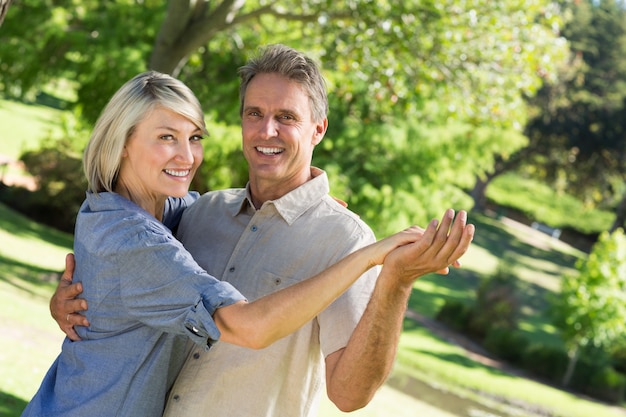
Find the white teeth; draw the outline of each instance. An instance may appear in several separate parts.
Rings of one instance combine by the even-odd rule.
[[[190,171],[191,170],[187,170],[181,171],[177,170],[177,171],[165,169],[164,171],[168,174],[174,176],[179,177],[183,177],[189,175]]]
[[[283,149],[279,148],[267,147],[256,147],[256,150],[262,153],[267,155],[271,155],[278,154],[283,152]]]

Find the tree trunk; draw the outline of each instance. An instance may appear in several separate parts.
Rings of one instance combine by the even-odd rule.
[[[0,26],[1,26],[7,13],[9,7],[12,1],[13,0],[0,0]]]
[[[259,13],[264,13],[267,9],[263,8],[258,9],[255,14],[251,14],[244,16],[236,16],[246,2],[239,0],[223,0],[219,2],[208,0],[169,0],[166,15],[159,30],[149,61],[149,68],[161,72],[177,77],[192,53],[208,43],[214,36],[230,27],[240,24],[247,19],[255,17]]]
[[[626,193],[624,193],[620,202],[615,211],[616,217],[614,222],[609,232],[611,233],[620,227],[623,228],[626,222]]]
[[[487,188],[491,181],[498,176],[506,172],[516,169],[524,159],[531,155],[533,151],[530,147],[526,147],[519,150],[506,160],[499,156],[494,157],[494,166],[492,172],[484,174],[484,179],[477,176],[474,188],[470,194],[474,201],[474,209],[480,212],[485,210],[487,201],[486,194]]]
[[[487,201],[486,194],[486,190],[489,184],[494,177],[493,175],[487,175],[484,179],[476,175],[476,181],[473,189],[470,194],[474,201],[474,205],[473,209],[479,212],[483,212],[485,210]]]
[[[568,387],[571,381],[579,356],[580,350],[577,345],[573,350],[568,352],[568,356],[569,360],[566,371],[564,375],[562,380],[562,384],[564,387]]]

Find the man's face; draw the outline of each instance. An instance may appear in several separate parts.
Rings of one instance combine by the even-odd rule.
[[[310,176],[310,164],[314,148],[323,138],[327,125],[327,119],[317,123],[313,121],[309,98],[299,84],[275,73],[259,74],[252,79],[245,94],[242,118],[243,153],[249,164],[251,183],[271,185],[280,189],[282,193],[288,192],[306,182]]]

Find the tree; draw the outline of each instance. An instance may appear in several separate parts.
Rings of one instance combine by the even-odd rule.
[[[622,228],[610,234],[603,231],[587,259],[582,259],[577,262],[576,267],[579,273],[565,276],[562,281],[560,293],[554,298],[551,309],[553,321],[565,343],[570,361],[563,379],[563,385],[568,385],[574,372],[581,350],[590,347],[602,348],[609,350],[621,342],[626,330],[626,237]]]
[[[565,26],[562,33],[570,43],[572,52],[568,64],[561,68],[558,83],[545,84],[534,98],[529,98],[529,103],[532,107],[530,118],[524,130],[529,144],[511,155],[501,155],[496,158],[493,170],[485,175],[482,182],[478,180],[474,193],[477,204],[484,200],[485,188],[494,177],[508,171],[517,170],[552,184],[558,191],[572,193],[591,206],[616,207],[617,220],[611,230],[624,225],[626,204],[618,204],[625,197],[623,184],[626,179],[626,149],[623,138],[626,133],[626,64],[623,57],[626,53],[626,12],[621,1],[604,1],[589,0],[571,3],[569,8],[573,17]]]
[[[211,118],[238,125],[237,69],[259,45],[281,42],[305,51],[321,63],[328,81],[331,103],[330,130],[316,153],[315,163],[336,174],[333,190],[373,224],[398,225],[427,221],[449,205],[468,209],[472,205],[462,190],[472,187],[475,176],[490,169],[496,155],[510,155],[526,141],[520,133],[527,117],[523,96],[533,96],[543,83],[553,81],[558,63],[566,56],[567,44],[560,36],[561,12],[557,4],[547,0],[493,2],[488,0],[446,1],[302,0],[199,0],[195,1],[121,0],[111,1],[77,0],[56,0],[51,7],[46,0],[23,0],[12,5],[12,17],[0,33],[0,85],[6,96],[33,99],[42,85],[66,89],[68,80],[77,97],[69,99],[79,115],[92,122],[113,92],[132,75],[149,67],[175,74],[195,91]]]
[[[317,55],[327,71],[335,72],[332,81],[337,93],[365,117],[387,114],[391,110],[407,115],[433,96],[441,103],[435,117],[449,117],[518,125],[523,117],[521,94],[534,94],[545,79],[551,79],[565,49],[557,31],[560,21],[559,9],[546,0],[500,2],[496,8],[487,0],[474,0],[461,7],[454,0],[432,3],[413,0],[403,2],[338,0],[297,1],[171,0],[165,5],[158,0],[101,2],[94,0],[82,0],[78,9],[72,0],[58,0],[51,9],[43,0],[25,0],[14,5],[14,17],[1,36],[2,82],[10,94],[22,95],[52,80],[64,77],[78,82],[79,102],[87,110],[94,102],[99,112],[103,100],[134,72],[150,67],[188,80],[223,62],[219,57],[222,47],[238,58],[239,64],[260,44],[278,42],[291,44]]]

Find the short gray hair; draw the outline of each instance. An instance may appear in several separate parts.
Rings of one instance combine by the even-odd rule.
[[[108,191],[113,192],[116,184],[120,169],[124,146],[138,124],[156,108],[161,107],[172,111],[188,119],[206,134],[206,128],[203,111],[198,100],[191,90],[182,82],[168,75],[153,71],[149,71],[140,74],[125,83],[113,96],[102,112],[96,123],[83,157],[83,167],[89,184],[88,190],[95,193]]]
[[[312,111],[312,117],[315,122],[320,122],[328,116],[328,101],[325,81],[317,64],[310,58],[296,50],[281,44],[276,44],[264,47],[259,55],[249,60],[247,64],[239,68],[240,84],[240,115],[243,115],[245,93],[250,82],[255,75],[265,73],[276,73],[300,84],[304,89],[309,98]]]

